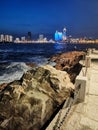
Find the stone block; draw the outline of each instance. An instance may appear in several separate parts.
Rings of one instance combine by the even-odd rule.
[[[79,85],[80,87],[78,95],[78,100],[77,98],[78,102],[83,102],[85,99],[86,91],[87,77],[81,76],[77,76],[75,84],[76,88],[76,90]]]

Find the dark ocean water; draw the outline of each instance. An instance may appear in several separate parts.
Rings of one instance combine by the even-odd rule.
[[[9,43],[11,44],[5,43],[7,44],[2,43],[4,44],[0,44],[0,84],[4,83],[8,83],[13,81],[15,80],[19,80],[26,71],[30,69],[25,63],[29,62],[30,63],[34,63],[39,66],[47,63],[52,65],[55,63],[49,63],[48,61],[49,57],[51,57],[53,55],[65,52],[68,52],[76,50],[77,51],[84,51],[88,49],[89,48],[94,48],[98,49],[98,45],[94,44],[61,44],[53,44],[55,43],[47,44],[17,44]]]
[[[22,44],[4,43],[2,44],[1,42],[0,47],[0,63],[11,62],[33,62],[39,64],[41,64],[48,61],[46,60],[53,55],[56,54],[60,53],[73,51],[75,50],[79,51],[84,50],[84,51],[89,48],[94,48],[98,49],[98,45],[94,44],[72,44],[68,43],[70,44],[58,43],[60,44],[56,43],[40,44]]]

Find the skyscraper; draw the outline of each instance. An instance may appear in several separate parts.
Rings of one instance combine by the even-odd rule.
[[[32,36],[31,32],[28,32],[27,40],[30,41],[31,41]]]
[[[55,40],[57,41],[61,41],[62,39],[62,32],[60,32],[56,31],[55,34]]]
[[[56,31],[55,34],[55,41],[58,41],[59,40],[58,31]]]
[[[21,36],[21,41],[25,41],[26,39],[24,35],[22,38]]]
[[[62,36],[63,40],[64,41],[67,39],[66,32],[67,31],[65,27],[63,30],[63,38]]]
[[[3,34],[1,34],[0,37],[0,41],[3,42],[4,42],[5,39]]]
[[[39,36],[39,41],[43,41],[44,40],[44,36],[45,35],[41,34]]]
[[[9,42],[10,38],[9,40],[9,35],[5,35],[5,42]]]

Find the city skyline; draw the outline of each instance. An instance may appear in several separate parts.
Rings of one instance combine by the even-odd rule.
[[[0,33],[10,34],[17,35],[23,35],[27,34],[28,31],[32,32],[32,34],[36,34],[40,33],[45,34],[54,34],[55,32],[55,30],[62,30],[62,28],[66,27],[67,29],[67,34],[70,35],[79,37],[83,36],[96,37],[98,36],[98,19],[97,14],[98,16],[98,10],[97,5],[98,7],[98,1],[96,0],[71,0],[61,0],[63,1],[57,0],[46,0],[48,1],[42,0],[28,0],[30,1],[24,0],[26,1],[20,0],[12,0],[6,1],[8,0],[2,0],[4,1],[0,1]]]

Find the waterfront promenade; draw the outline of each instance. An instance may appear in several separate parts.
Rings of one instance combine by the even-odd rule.
[[[73,109],[73,110],[63,124],[61,130],[98,130],[98,62],[96,62],[92,61],[91,64],[90,68],[88,70],[87,74],[88,82],[86,86],[86,92],[85,101],[81,103],[74,105],[72,109]]]
[[[51,123],[48,127],[47,130],[98,130],[98,58],[95,59],[97,60],[92,60],[90,65],[91,66],[87,68],[87,71],[85,68],[82,70],[84,71],[86,70],[86,75],[84,75],[84,72],[81,73],[83,75],[84,79],[87,78],[86,82],[85,97],[84,101],[79,103],[75,103],[74,106],[73,104],[68,114],[64,120],[60,127],[56,127],[56,129],[53,129],[53,128],[55,125],[57,121],[59,114],[57,114],[53,121]],[[66,108],[63,108],[62,111],[62,113],[60,117],[61,118],[62,118],[64,114],[65,116]],[[91,53],[90,57],[92,57],[91,59],[93,59],[93,53],[92,55]],[[98,55],[97,53],[96,58]],[[58,119],[61,120],[63,119]]]

